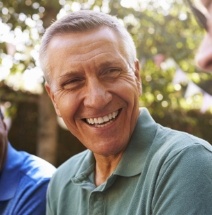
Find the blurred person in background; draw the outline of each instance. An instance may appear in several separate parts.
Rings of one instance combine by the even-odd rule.
[[[212,1],[210,0],[187,0],[188,3],[192,11],[195,16],[197,21],[200,25],[205,31],[206,33],[202,41],[196,54],[196,62],[198,67],[208,72],[212,72]]]
[[[0,215],[45,215],[46,209],[46,192],[49,181],[55,171],[55,167],[49,163],[42,159],[35,156],[22,151],[18,151],[14,149],[8,141],[8,132],[6,124],[5,124],[3,115],[0,108]],[[24,136],[23,139],[24,142]]]

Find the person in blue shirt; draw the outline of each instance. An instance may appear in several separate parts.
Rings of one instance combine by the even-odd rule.
[[[55,171],[55,167],[46,161],[38,157],[23,151],[16,151],[8,141],[7,133],[7,129],[6,125],[3,120],[3,115],[0,109],[0,215],[44,215],[46,210],[46,192],[49,181],[51,177]]]

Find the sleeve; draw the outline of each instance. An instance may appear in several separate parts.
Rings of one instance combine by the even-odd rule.
[[[37,182],[33,181],[28,181],[26,177],[22,180],[14,200],[12,201],[12,205],[10,205],[11,211],[12,209],[11,214],[22,215],[45,215],[46,213],[46,193],[48,184],[50,179],[43,179]]]
[[[188,147],[184,149],[177,154],[171,159],[166,162],[160,170],[158,179],[155,187],[155,191],[153,199],[153,208],[152,215],[177,215],[181,214],[192,215],[212,215],[212,202],[211,204],[212,196],[212,153],[210,149],[198,144],[193,145],[195,146]]]

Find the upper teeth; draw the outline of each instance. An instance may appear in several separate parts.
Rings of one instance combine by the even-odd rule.
[[[108,122],[113,119],[116,118],[117,114],[118,116],[118,111],[116,111],[114,112],[109,114],[105,116],[96,118],[90,118],[86,119],[86,122],[90,124],[102,124]]]

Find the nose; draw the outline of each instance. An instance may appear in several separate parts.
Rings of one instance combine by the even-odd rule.
[[[99,78],[94,78],[96,79],[91,80],[87,83],[86,92],[84,99],[84,105],[87,107],[98,109],[105,107],[112,99],[112,95],[109,91],[107,87],[106,87],[103,82],[102,84],[101,81],[97,79]]]
[[[208,34],[204,37],[204,38],[200,46],[195,58],[197,66],[202,69],[206,71],[212,72],[212,36]]]

